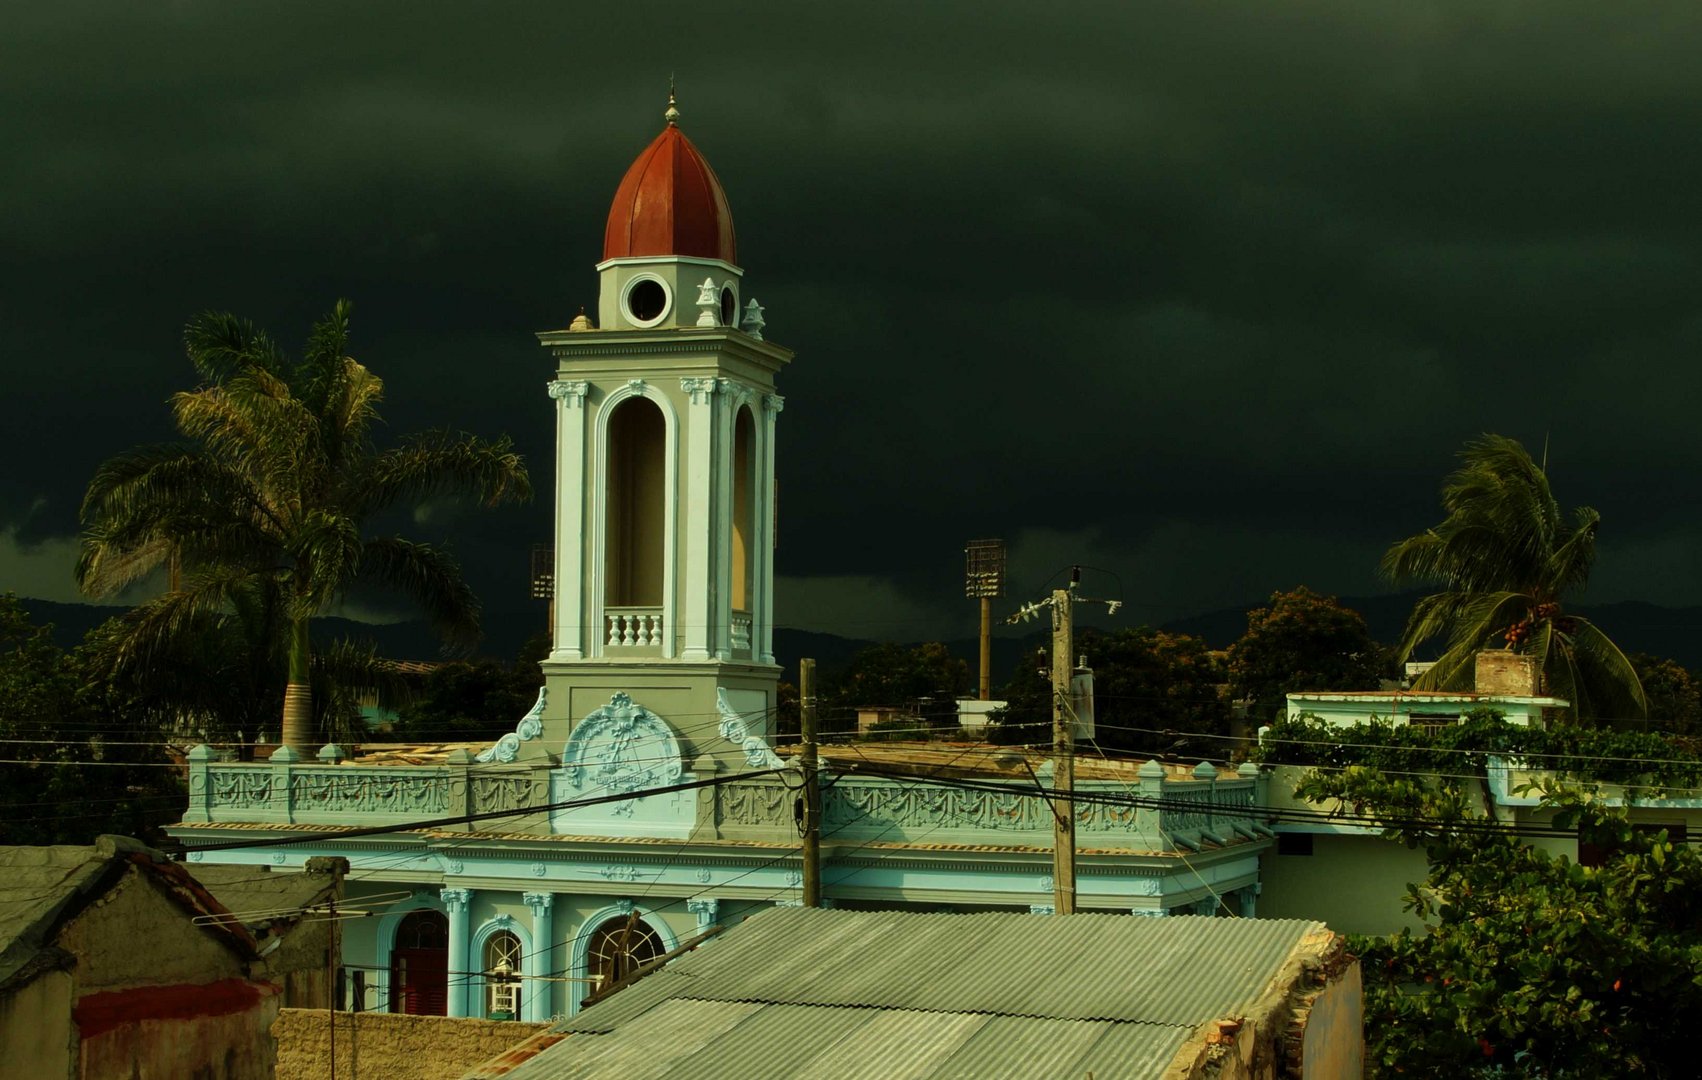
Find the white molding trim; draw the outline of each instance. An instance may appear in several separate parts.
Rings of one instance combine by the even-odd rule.
[[[613,411],[627,399],[641,396],[655,403],[662,412],[665,424],[664,517],[665,532],[662,600],[664,632],[660,655],[670,660],[675,656],[678,625],[676,588],[678,489],[678,458],[679,418],[670,399],[657,387],[636,377],[606,395],[598,408],[590,467],[594,478],[591,523],[592,555],[591,596],[585,606],[591,637],[587,651],[592,657],[604,656],[606,639],[603,632],[607,589],[606,563],[608,427]]]
[[[742,279],[742,268],[723,260],[690,256],[629,256],[605,260],[596,264],[595,270],[601,272],[612,267],[628,266],[683,265],[700,266],[727,271]]]

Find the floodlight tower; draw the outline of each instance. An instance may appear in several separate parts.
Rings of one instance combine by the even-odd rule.
[[[990,657],[991,599],[1003,597],[1006,566],[1006,546],[1002,539],[971,540],[965,549],[966,565],[965,589],[967,597],[979,600],[980,616],[978,697],[984,701],[990,699]]]

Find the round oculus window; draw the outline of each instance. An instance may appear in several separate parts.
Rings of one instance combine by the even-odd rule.
[[[738,312],[737,300],[731,287],[722,287],[719,300],[722,325],[736,328]]]
[[[651,323],[659,319],[666,311],[668,304],[668,292],[661,282],[652,278],[642,278],[629,285],[626,294],[626,306],[629,317],[636,323]]]

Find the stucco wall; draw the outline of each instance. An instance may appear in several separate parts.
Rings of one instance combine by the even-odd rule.
[[[1306,1018],[1302,1047],[1302,1076],[1313,1080],[1362,1077],[1364,1067],[1364,1011],[1360,964],[1354,963],[1322,991],[1313,1002]]]
[[[56,942],[79,958],[76,980],[79,993],[151,985],[201,984],[247,975],[239,958],[206,931],[192,924],[182,908],[141,872],[131,869],[110,891],[65,926]]]
[[[1386,934],[1404,927],[1417,928],[1422,924],[1402,906],[1408,883],[1423,882],[1429,869],[1423,853],[1374,835],[1312,834],[1312,855],[1281,854],[1275,845],[1261,857],[1261,892],[1258,899],[1258,916],[1266,918],[1298,918],[1319,920],[1339,933]]]
[[[71,974],[60,971],[49,971],[11,992],[0,996],[0,1047],[5,1051],[0,1057],[0,1077],[25,1077],[58,1080],[75,1076],[77,1041],[71,1025],[71,1008],[74,989]]]
[[[240,958],[205,929],[193,925],[183,909],[152,876],[132,868],[113,888],[70,921],[60,932],[55,943],[75,955],[75,998],[69,1017],[80,1039],[81,1077],[123,1077],[132,1080],[268,1080],[272,1075],[272,1044],[269,1033],[279,1002],[279,987],[261,979],[250,979]]]
[[[457,1076],[523,1041],[549,1025],[464,1018],[423,1017],[380,1013],[336,1013],[336,1073],[331,1073],[331,1019],[325,1010],[282,1009],[272,1030],[277,1043],[276,1080],[356,1080],[361,1077],[389,1080],[436,1080]]]

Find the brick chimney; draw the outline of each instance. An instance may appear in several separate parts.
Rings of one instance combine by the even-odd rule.
[[[1475,689],[1476,693],[1512,696],[1538,696],[1538,672],[1535,658],[1507,650],[1484,650],[1477,653],[1475,659]]]

